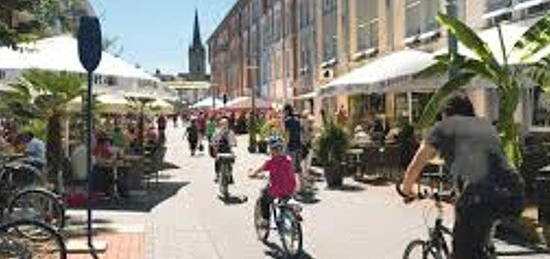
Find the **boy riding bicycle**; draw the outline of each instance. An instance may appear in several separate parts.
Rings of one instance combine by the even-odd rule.
[[[256,178],[264,171],[269,171],[269,185],[262,191],[262,195],[259,199],[261,206],[262,216],[264,221],[262,225],[266,227],[269,225],[270,209],[269,211],[270,206],[274,199],[279,198],[287,198],[291,196],[295,193],[297,185],[296,181],[296,177],[294,173],[292,159],[288,156],[284,155],[284,141],[279,137],[276,136],[271,138],[268,143],[271,151],[271,158],[263,165],[258,169],[252,172],[249,176],[251,178]]]

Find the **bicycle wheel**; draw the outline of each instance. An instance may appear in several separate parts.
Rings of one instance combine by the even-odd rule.
[[[281,209],[281,221],[278,225],[278,230],[282,241],[283,247],[286,253],[289,258],[295,258],[299,256],[302,252],[303,240],[301,224],[293,213],[287,209]]]
[[[0,226],[0,258],[5,259],[66,259],[67,255],[66,248],[62,238],[56,230],[40,222],[25,220],[21,220]],[[42,235],[51,237],[49,239],[38,242],[21,235],[16,229],[22,229],[20,228],[31,229],[36,233],[43,232]]]
[[[441,250],[444,257],[445,258],[451,258],[452,250],[452,243],[453,237],[452,233],[449,229],[445,227],[442,227],[440,228],[441,232],[441,237],[443,242],[441,245]]]
[[[66,219],[65,216],[65,208],[61,201],[53,193],[43,190],[35,189],[21,192],[15,196],[8,206],[8,212],[11,218],[16,219],[22,219],[38,221],[48,225],[57,230],[60,230],[64,228]],[[46,236],[31,236],[32,232],[27,232],[23,229],[16,228],[22,235],[26,235],[29,239],[40,240],[50,238]]]
[[[425,241],[421,240],[417,239],[419,240],[414,240],[409,243],[405,249],[404,256],[403,254],[403,259],[441,259],[434,256],[434,255],[431,250],[433,249],[429,243]]]
[[[260,199],[258,199],[255,205],[254,212],[254,223],[256,232],[258,239],[264,243],[266,243],[270,233],[270,229],[269,227],[265,228],[262,224],[263,220],[261,209]]]

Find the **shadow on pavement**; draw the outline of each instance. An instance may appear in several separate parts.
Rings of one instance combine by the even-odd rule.
[[[225,199],[219,195],[218,194],[218,198],[226,205],[232,205],[243,204],[247,202],[248,201],[248,197],[244,195],[231,195],[226,199]]]
[[[357,192],[364,191],[365,189],[364,187],[357,185],[343,184],[342,186],[329,189],[327,190],[336,191],[353,192]]]
[[[96,202],[94,209],[101,210],[131,211],[142,212],[148,212],[166,200],[177,194],[180,189],[190,184],[190,182],[160,182],[157,188],[154,186],[140,194],[136,195],[132,195],[128,198],[122,198],[118,200],[100,200]]]
[[[289,258],[285,256],[285,254],[283,250],[278,244],[271,242],[268,241],[264,244],[271,250],[265,251],[265,254],[271,258],[276,259],[289,259]],[[305,251],[301,251],[303,252],[298,256],[294,258],[296,259],[314,259],[314,257],[309,254]]]
[[[377,177],[367,178],[363,177],[365,178],[359,178],[353,179],[357,182],[364,183],[362,184],[367,184],[375,186],[389,186],[393,184],[393,182],[381,177]]]
[[[305,193],[303,194],[299,194],[295,195],[294,199],[299,202],[305,204],[315,204],[320,202],[321,200],[317,198],[315,193]]]
[[[179,169],[180,167],[172,163],[164,161],[162,165],[160,170],[162,171],[172,169]]]

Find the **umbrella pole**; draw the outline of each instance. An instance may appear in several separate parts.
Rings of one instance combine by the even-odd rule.
[[[92,72],[88,72],[88,83],[87,94],[86,117],[86,122],[87,128],[86,132],[87,158],[87,190],[88,194],[87,211],[87,239],[89,247],[93,250],[92,235],[92,139],[93,129],[92,104],[93,100],[92,95]]]

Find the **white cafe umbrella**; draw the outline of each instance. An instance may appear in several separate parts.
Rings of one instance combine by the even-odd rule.
[[[212,108],[213,102],[215,102],[215,107],[218,108],[223,107],[224,105],[223,101],[219,99],[211,97],[208,97],[192,105],[191,108],[197,109]]]

